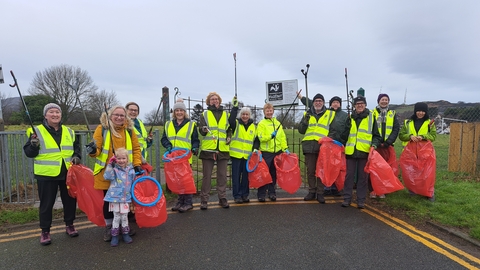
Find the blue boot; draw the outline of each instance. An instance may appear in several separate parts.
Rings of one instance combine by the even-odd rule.
[[[129,244],[133,242],[133,240],[130,236],[129,233],[130,229],[129,226],[125,226],[127,227],[122,227],[122,233],[123,241],[127,244]]]
[[[111,231],[112,238],[111,239],[111,247],[115,247],[118,246],[119,242],[119,235],[120,229],[118,228],[112,228]]]

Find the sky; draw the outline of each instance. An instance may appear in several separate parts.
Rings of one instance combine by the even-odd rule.
[[[346,99],[345,68],[348,68],[348,85],[350,90],[365,89],[368,107],[376,107],[378,93],[388,93],[392,104],[411,104],[421,101],[480,102],[480,33],[479,28],[480,0],[404,0],[400,1],[370,0],[284,0],[268,1],[260,0],[222,1],[218,0],[136,1],[111,0],[94,1],[36,0],[0,0],[0,59],[6,84],[0,84],[0,92],[7,97],[17,97],[19,92],[7,85],[13,82],[9,70],[14,71],[23,95],[27,94],[35,74],[51,67],[66,64],[86,70],[99,90],[114,91],[123,105],[130,101],[136,101],[141,107],[140,118],[159,106],[162,87],[167,86],[170,90],[170,102],[173,107],[174,88],[179,87],[180,97],[201,100],[214,90],[227,102],[233,98],[236,86],[238,99],[248,105],[263,106],[267,97],[266,82],[290,80],[297,80],[299,88],[305,96],[305,78],[301,71],[308,63],[308,95],[311,99],[317,92],[323,94],[327,102],[334,95]]]

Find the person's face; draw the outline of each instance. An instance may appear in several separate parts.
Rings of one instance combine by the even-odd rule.
[[[272,108],[268,108],[264,110],[264,112],[265,118],[270,119],[273,117],[274,109]]]
[[[56,108],[51,108],[46,112],[45,119],[46,119],[48,124],[53,127],[57,127],[60,124],[62,115],[60,110]]]
[[[214,95],[213,94],[210,98],[210,105],[213,106],[217,107],[217,109],[220,105],[220,101],[218,96]]]
[[[128,164],[128,156],[123,154],[118,154],[120,155],[116,155],[116,161],[118,165],[122,167],[126,167]]]
[[[129,105],[127,111],[128,116],[132,119],[136,119],[138,117],[139,111],[138,107],[137,106],[132,104],[133,105]]]
[[[185,117],[185,111],[182,109],[175,109],[174,113],[177,120],[183,120]]]
[[[389,104],[389,100],[388,98],[384,96],[384,97],[381,98],[378,104],[379,104],[381,108],[384,108],[388,106]]]
[[[243,112],[241,115],[241,119],[244,123],[248,123],[248,122],[250,118],[250,113],[246,112]]]
[[[115,124],[117,126],[121,126],[125,123],[125,119],[126,115],[124,110],[122,108],[118,108],[114,110],[111,116],[111,119],[114,125]]]
[[[355,109],[357,113],[361,113],[365,110],[366,106],[366,104],[362,101],[358,102],[355,105]]]
[[[335,101],[332,102],[331,107],[332,108],[335,110],[336,110],[341,107],[341,106],[340,102],[335,100]]]
[[[316,111],[320,111],[323,107],[324,105],[324,101],[322,99],[318,99],[318,98],[314,100],[313,104],[314,108]]]
[[[426,113],[427,112],[422,111],[418,111],[415,113],[417,118],[420,119],[424,117]]]

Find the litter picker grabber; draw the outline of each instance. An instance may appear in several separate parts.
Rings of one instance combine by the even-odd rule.
[[[305,85],[306,93],[305,91],[306,103],[305,110],[306,112],[309,108],[309,103],[308,92],[308,88],[307,77],[310,65],[311,64],[307,64],[306,66],[307,70],[301,69],[301,71],[305,78]]]
[[[283,117],[280,123],[280,125],[274,130],[276,131],[278,130],[281,125],[282,127],[282,125],[288,114],[291,108],[295,103],[296,99],[297,101],[298,96],[301,92],[303,90],[299,90],[295,97],[294,101],[291,104],[289,108]],[[307,99],[308,101],[308,98]]]
[[[12,77],[13,77],[14,82],[13,86],[12,84],[9,84],[10,87],[16,87],[17,89],[23,104],[25,110],[29,121],[34,135],[36,138],[37,136],[33,123],[33,122],[31,118],[27,107],[24,99],[22,95],[18,85],[17,80],[12,70],[10,72]]]
[[[233,53],[233,55],[235,66],[235,97],[237,97],[237,77],[236,62],[236,53]]]
[[[348,85],[348,81],[347,68],[345,68],[345,75],[346,85],[347,103],[347,112],[349,117],[351,114],[351,109],[353,109],[354,108],[350,106],[353,106],[353,90],[350,90],[349,92]]]

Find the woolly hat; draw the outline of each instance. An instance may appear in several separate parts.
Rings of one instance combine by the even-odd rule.
[[[316,99],[321,99],[324,103],[325,101],[324,96],[323,95],[318,93],[318,94],[315,95],[313,99],[314,102]]]
[[[176,102],[173,107],[174,112],[177,109],[181,109],[185,111],[187,111],[186,108],[185,104],[182,102]]]
[[[48,104],[44,106],[43,113],[44,117],[46,115],[47,111],[54,108],[59,110],[61,114],[62,111],[59,105],[58,105],[54,103],[48,103]]]
[[[426,113],[428,113],[428,105],[426,103],[422,102],[419,102],[414,105],[414,113],[416,113],[418,111],[422,111]]]
[[[380,101],[382,97],[387,97],[390,102],[390,99],[388,95],[389,94],[382,93],[381,95],[380,93],[377,99],[377,103],[379,103],[379,101]]]
[[[356,105],[356,103],[361,102],[365,102],[363,103],[367,104],[366,99],[364,96],[358,96],[354,98],[353,101],[353,105]]]
[[[334,101],[338,101],[341,105],[342,101],[342,99],[340,97],[336,96],[335,96],[331,98],[329,102],[329,106],[331,107],[331,106]]]

